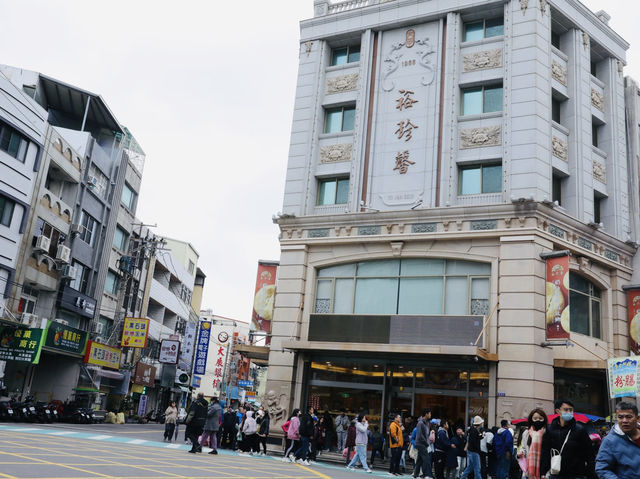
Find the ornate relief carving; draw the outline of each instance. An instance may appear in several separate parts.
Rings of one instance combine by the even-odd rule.
[[[520,4],[523,15],[525,14],[528,7],[529,0],[520,0]]]
[[[605,165],[595,160],[593,162],[593,177],[597,180],[605,184],[606,184],[606,169]]]
[[[497,68],[502,66],[502,49],[495,49],[493,50],[483,51],[463,56],[463,72],[469,72],[487,69]]]
[[[603,112],[604,112],[604,95],[593,88],[591,91],[591,102],[594,107]]]
[[[307,234],[308,238],[322,238],[329,237],[330,232],[329,228],[323,228],[319,229],[310,229]]]
[[[288,419],[287,410],[288,399],[287,394],[283,393],[278,394],[273,390],[269,390],[262,399],[262,404],[269,413],[271,423],[270,426],[273,427],[281,425]]]
[[[588,34],[586,32],[582,32],[582,35],[583,45],[586,50],[589,47],[590,41]]]
[[[502,141],[501,128],[500,126],[493,126],[491,127],[483,127],[464,130],[461,130],[460,135],[460,149],[466,149],[483,147],[496,146],[501,145]]]
[[[433,63],[428,57],[436,51],[430,42],[428,37],[423,39],[415,39],[415,34],[410,36],[408,31],[405,41],[391,45],[389,52],[384,59],[383,80],[382,87],[385,92],[389,92],[395,89],[395,81],[388,79],[393,73],[397,71],[401,63],[400,61],[404,55],[401,51],[404,47],[411,48],[415,45],[422,47],[416,52],[419,58],[418,64],[429,72],[421,78],[421,84],[425,86],[432,84],[435,78],[436,68]],[[411,47],[407,44],[407,40],[411,42]]]
[[[543,16],[545,15],[548,3],[548,0],[540,0],[540,9]]]
[[[606,258],[616,262],[619,261],[619,254],[609,249],[605,249],[604,254],[604,255]]]
[[[326,164],[342,162],[348,162],[352,160],[353,144],[338,144],[324,147],[321,147],[320,152],[320,164]]]
[[[624,67],[623,63],[619,60],[617,60],[617,66],[618,72],[621,78],[623,77],[623,67]]]
[[[553,156],[554,156],[568,163],[568,144],[564,141],[554,136],[552,139],[552,146]]]
[[[381,233],[381,227],[379,226],[361,226],[359,227],[358,228],[358,235],[362,236],[365,235],[380,235]]]
[[[359,73],[355,73],[336,77],[327,78],[326,94],[333,94],[356,90],[358,87]]]
[[[554,60],[552,62],[552,74],[553,78],[563,85],[567,87],[567,70],[559,63]]]
[[[437,227],[436,223],[423,223],[419,224],[412,224],[411,227],[412,233],[434,233],[437,231]]]
[[[312,50],[313,43],[312,41],[308,41],[304,43],[305,47],[305,52],[308,58]]]
[[[578,237],[577,244],[581,247],[589,250],[593,250],[593,243],[590,241],[584,238],[580,237]]]
[[[564,239],[566,234],[565,230],[554,225],[553,224],[549,224],[548,230],[550,234],[551,234],[559,238]]]
[[[475,221],[471,221],[471,231],[480,231],[497,229],[498,223],[497,225],[497,220],[477,220]]]

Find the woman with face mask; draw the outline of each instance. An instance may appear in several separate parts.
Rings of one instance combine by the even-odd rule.
[[[545,433],[548,420],[546,413],[541,408],[536,408],[531,411],[528,417],[528,428],[522,432],[520,444],[517,455],[521,463],[523,457],[526,462],[526,470],[522,476],[532,479],[540,479],[541,475],[540,468],[541,463],[542,441]]]

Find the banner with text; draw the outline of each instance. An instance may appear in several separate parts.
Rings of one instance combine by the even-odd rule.
[[[176,340],[168,339],[163,339],[161,343],[158,362],[162,363],[171,364],[177,364],[179,355],[180,347],[180,341]]]
[[[254,320],[258,324],[259,330],[269,333],[271,332],[271,322],[273,318],[275,296],[276,292],[276,280],[278,267],[279,263],[259,261],[258,266],[256,285],[252,315]],[[266,344],[270,344],[270,339],[267,338]]]
[[[194,362],[193,374],[202,375],[206,374],[206,367],[209,345],[212,322],[210,321],[201,321],[200,323],[198,339],[197,341]]]
[[[44,330],[40,329],[21,329],[10,326],[0,326],[0,361],[14,361],[38,364],[40,356],[44,334]]]
[[[135,318],[127,317],[124,322],[123,333],[121,343],[122,347],[142,348],[146,347],[146,345],[149,327],[149,319],[143,318]]]
[[[640,397],[640,385],[638,381],[640,378],[640,357],[626,357],[622,358],[608,359],[608,375],[610,395],[611,399],[626,397]]]
[[[546,336],[547,340],[564,339],[570,338],[570,317],[569,294],[569,255],[546,259]]]
[[[87,345],[84,361],[85,363],[98,365],[104,367],[118,370],[120,367],[121,355],[121,351],[120,349],[92,341],[89,341]]]
[[[46,338],[44,346],[48,348],[74,354],[84,355],[86,347],[88,336],[87,332],[56,322],[49,322],[47,328]]]
[[[632,354],[640,355],[640,289],[627,289],[629,332],[629,348]]]

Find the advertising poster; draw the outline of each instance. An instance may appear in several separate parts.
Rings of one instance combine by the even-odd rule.
[[[546,259],[546,340],[569,339],[570,335],[570,318],[569,295],[569,255]]]
[[[640,357],[625,357],[623,358],[608,359],[608,374],[610,395],[611,399],[626,397],[640,397],[640,387],[638,383],[640,376]]]
[[[120,368],[121,354],[121,349],[102,344],[90,340],[87,345],[84,361],[85,363],[92,364],[104,367],[118,370]]]
[[[137,365],[135,370],[134,383],[138,385],[150,387],[154,386],[156,372],[156,368],[154,366],[140,362]]]
[[[40,329],[21,329],[9,326],[0,326],[0,361],[14,361],[38,364],[42,346],[44,334],[44,330]]]
[[[627,290],[629,330],[629,347],[631,352],[636,355],[640,355],[640,289],[635,289],[631,290]]]
[[[140,398],[137,412],[139,417],[143,417],[146,415],[148,402],[148,396],[144,395],[141,395]]]
[[[56,322],[49,322],[47,328],[46,339],[44,343],[45,347],[69,353],[84,355],[88,336],[87,332]]]
[[[149,326],[149,320],[145,318],[133,318],[127,317],[124,322],[123,333],[121,343],[122,347],[142,348],[146,347],[147,338]]]
[[[177,364],[179,355],[180,347],[180,341],[176,340],[167,339],[163,339],[161,343],[159,355],[159,362],[169,364]]]
[[[201,321],[199,331],[194,361],[193,374],[202,375],[206,374],[206,367],[212,323],[211,321]]]
[[[191,364],[193,355],[194,347],[195,340],[197,331],[197,325],[191,322],[186,323],[184,338],[181,349],[180,354],[180,358],[179,365],[180,369],[187,370],[191,370]]]
[[[271,330],[271,322],[273,318],[274,304],[275,299],[277,271],[279,263],[259,261],[257,275],[254,302],[252,316],[259,326],[259,330],[269,333]],[[267,338],[266,344],[270,344],[270,339]]]

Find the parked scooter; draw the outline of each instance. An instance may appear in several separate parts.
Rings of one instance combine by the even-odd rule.
[[[12,400],[7,394],[6,390],[2,390],[4,391],[0,391],[0,421],[6,422],[9,421],[16,421],[16,413],[13,408],[12,404]]]

